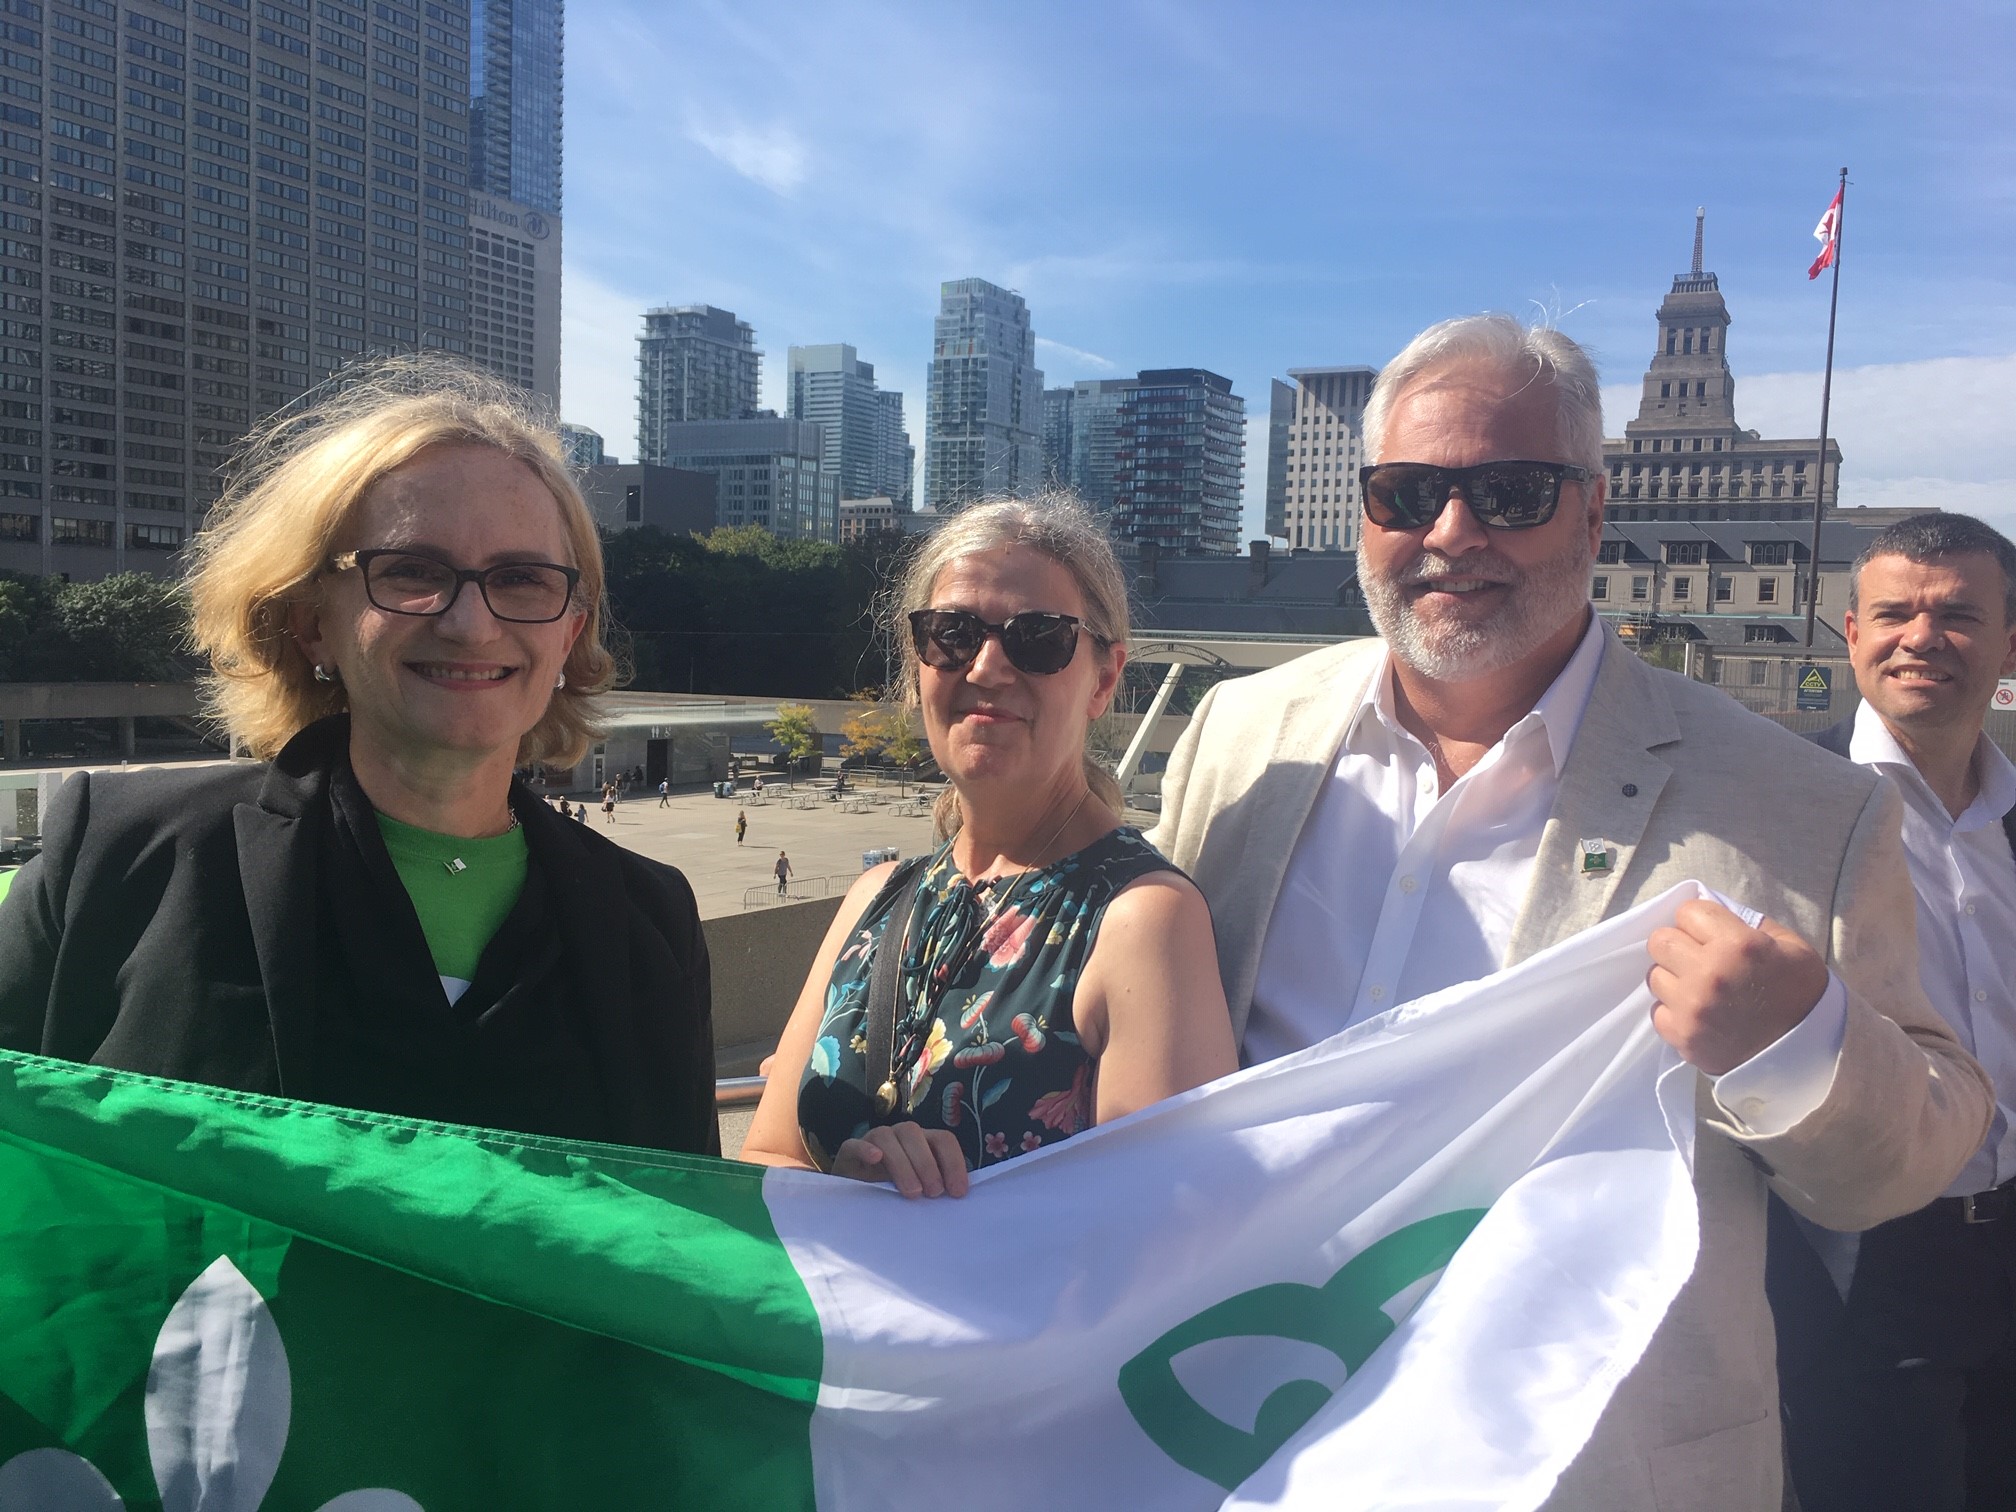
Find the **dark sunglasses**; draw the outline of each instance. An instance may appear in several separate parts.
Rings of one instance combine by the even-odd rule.
[[[1429,526],[1442,512],[1452,491],[1459,493],[1476,519],[1488,527],[1512,530],[1532,528],[1546,524],[1556,512],[1563,480],[1586,482],[1593,476],[1589,469],[1568,463],[1508,459],[1466,467],[1442,467],[1406,461],[1367,465],[1359,471],[1365,518],[1382,528],[1408,530]]]
[[[1027,612],[1011,616],[1004,624],[991,624],[967,611],[922,609],[908,616],[919,661],[937,670],[958,671],[973,663],[989,636],[998,637],[1009,662],[1024,674],[1047,675],[1062,671],[1074,658],[1082,621],[1071,615],[1048,612]],[[1102,648],[1108,642],[1087,628],[1086,632]]]

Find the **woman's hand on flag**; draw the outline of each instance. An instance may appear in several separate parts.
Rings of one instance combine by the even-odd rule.
[[[947,1130],[927,1130],[913,1121],[872,1129],[864,1136],[843,1142],[832,1164],[833,1174],[861,1180],[891,1183],[905,1198],[950,1196],[965,1197],[968,1189],[968,1174],[963,1154],[954,1135]]]

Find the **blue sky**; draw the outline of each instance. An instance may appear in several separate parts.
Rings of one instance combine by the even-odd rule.
[[[713,302],[752,322],[764,353],[764,401],[781,410],[789,345],[849,341],[905,399],[912,439],[923,453],[922,387],[940,281],[978,275],[1021,291],[1030,303],[1046,385],[1180,364],[1216,369],[1264,416],[1268,380],[1297,365],[1383,362],[1420,326],[1452,314],[1495,308],[1550,317],[1595,350],[1611,389],[1608,429],[1620,431],[1652,347],[1652,310],[1690,255],[1694,206],[1707,207],[1707,259],[1731,305],[1738,421],[1773,436],[1816,432],[1827,282],[1807,283],[1813,228],[1845,163],[1850,171],[1833,427],[1845,453],[1842,502],[1967,508],[2016,529],[2016,297],[2015,8],[2008,4],[1481,4],[1230,4],[1182,1],[729,5],[693,0],[575,0],[567,19],[563,412],[635,456],[635,334],[647,305]],[[1249,527],[1258,525],[1264,427],[1249,433]]]

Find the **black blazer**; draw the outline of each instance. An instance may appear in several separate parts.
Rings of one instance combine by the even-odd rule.
[[[1829,751],[1844,758],[1850,759],[1850,746],[1855,717],[1851,716],[1823,730],[1803,733],[1803,737]],[[2002,815],[2002,822],[2013,852],[2016,852],[2016,809]]]
[[[297,737],[271,764],[233,763],[191,770],[82,774],[63,783],[45,819],[43,852],[21,871],[0,908],[0,1047],[253,1092],[315,1098],[320,931],[318,851],[329,842],[332,735],[326,722]],[[708,957],[691,889],[677,870],[626,851],[514,787],[511,802],[527,836],[529,865],[541,874],[552,926],[571,943],[561,1005],[599,1074],[598,1122],[617,1142],[717,1154]]]

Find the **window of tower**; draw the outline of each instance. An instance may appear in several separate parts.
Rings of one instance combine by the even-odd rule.
[[[1690,328],[1685,332],[1683,342],[1683,354],[1692,355],[1694,350],[1694,331]]]
[[[1666,334],[1666,341],[1665,350],[1667,355],[1675,355],[1677,339],[1677,329],[1669,328]]]

